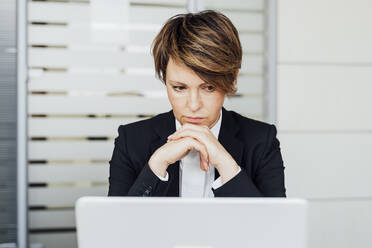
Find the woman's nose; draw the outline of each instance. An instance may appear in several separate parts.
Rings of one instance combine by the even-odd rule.
[[[198,92],[191,92],[188,98],[188,107],[189,107],[191,111],[195,112],[201,108],[202,106],[202,102],[200,98],[200,96]]]

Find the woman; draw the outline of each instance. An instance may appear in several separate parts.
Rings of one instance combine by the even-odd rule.
[[[285,197],[284,169],[275,126],[244,117],[233,111],[228,111],[222,107],[226,96],[236,93],[237,80],[242,58],[242,51],[237,30],[228,18],[219,12],[207,10],[194,14],[180,14],[169,19],[153,41],[152,48],[157,76],[165,85],[172,110],[149,119],[125,125],[121,125],[118,130],[119,135],[115,140],[115,147],[110,161],[109,196],[171,196],[196,197]]]

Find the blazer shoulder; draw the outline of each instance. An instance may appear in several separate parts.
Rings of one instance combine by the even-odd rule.
[[[145,144],[157,138],[158,136],[155,131],[155,127],[161,126],[164,122],[166,120],[170,118],[171,111],[169,112],[162,113],[150,118],[142,120],[137,121],[119,126],[118,131],[119,136],[124,137],[129,142],[133,142],[135,144]]]
[[[243,116],[241,114],[237,113],[234,111],[229,111],[232,117],[235,121],[238,126],[239,124],[239,133],[242,134],[240,137],[249,137],[249,139],[259,141],[267,140],[268,136],[276,136],[276,132],[277,132],[275,125]]]
[[[122,125],[119,126],[119,129],[122,129],[127,131],[128,132],[146,132],[150,130],[151,128],[160,123],[162,119],[167,118],[166,116],[169,115],[169,112],[164,112],[166,113],[161,113],[153,117],[146,119],[137,121]]]
[[[257,120],[247,117],[243,116],[240,114],[234,111],[228,111],[238,124],[240,124],[244,127],[248,128],[260,129],[264,129],[264,130],[271,127],[271,126],[275,126],[273,124],[267,123],[263,121]]]

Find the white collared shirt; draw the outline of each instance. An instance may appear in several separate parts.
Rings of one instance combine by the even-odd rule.
[[[214,181],[215,173],[214,166],[209,164],[209,171],[204,171],[200,169],[200,153],[196,150],[191,150],[187,155],[180,160],[179,167],[179,192],[181,197],[215,197],[211,188],[216,189],[222,186],[222,181],[220,176]],[[211,131],[217,140],[219,133],[220,129],[222,120],[222,109],[221,109],[219,118],[217,122],[211,129]],[[157,175],[162,181],[168,181],[169,176],[167,171],[165,178]],[[176,126],[176,131],[182,126],[175,118]],[[240,166],[239,171],[240,173]]]

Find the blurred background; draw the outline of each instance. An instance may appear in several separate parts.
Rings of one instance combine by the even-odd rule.
[[[108,192],[108,169],[118,126],[150,117],[170,109],[163,84],[155,76],[153,61],[150,51],[151,42],[166,20],[176,14],[210,9],[219,10],[230,18],[239,31],[243,50],[243,63],[238,80],[238,92],[236,96],[226,100],[225,107],[248,117],[276,125],[285,167],[287,196],[310,199],[309,232],[309,247],[372,247],[372,99],[372,0],[229,0],[16,0],[1,0],[0,5],[0,247],[23,247],[68,248],[77,247],[74,211],[75,200],[82,196],[105,196]]]

